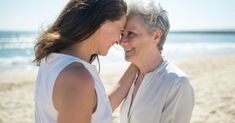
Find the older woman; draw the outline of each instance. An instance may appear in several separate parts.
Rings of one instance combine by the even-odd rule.
[[[125,59],[130,62],[134,64],[139,68],[139,72],[136,77],[131,87],[127,96],[122,105],[121,110],[121,123],[189,123],[193,108],[194,104],[194,94],[193,89],[189,82],[185,73],[172,63],[164,58],[163,59],[162,53],[163,47],[170,27],[168,19],[167,12],[160,7],[154,0],[149,0],[143,1],[133,1],[128,3],[128,19],[126,24],[125,29],[124,35],[120,43],[125,51]]]

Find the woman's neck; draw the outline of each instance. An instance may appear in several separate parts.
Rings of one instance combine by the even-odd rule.
[[[94,46],[90,44],[89,41],[83,41],[83,42],[75,44],[70,47],[63,50],[62,53],[67,54],[72,56],[77,57],[87,62],[90,62],[90,59],[92,55],[96,53],[94,50],[96,48],[91,47]]]
[[[136,63],[136,65],[139,69],[141,73],[145,74],[153,71],[160,66],[163,61],[163,59],[160,52],[155,52],[157,53],[154,53],[150,55],[146,55],[141,58],[141,60]]]

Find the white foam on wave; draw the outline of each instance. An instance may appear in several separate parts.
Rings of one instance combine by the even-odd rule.
[[[221,55],[230,54],[235,54],[235,42],[222,42],[218,43],[216,42],[212,43],[204,42],[206,43],[201,42],[193,43],[174,43],[170,42],[165,44],[163,52],[164,56],[172,60],[178,59],[187,58],[198,56],[200,57],[203,56]],[[34,65],[32,62],[34,58],[33,54],[29,50],[28,56],[23,56],[5,57],[1,57],[0,60],[0,68],[1,70],[12,69],[30,69],[34,67]],[[116,66],[125,64],[126,62],[124,58],[124,52],[121,46],[116,45],[110,48],[108,55],[104,57],[100,56],[100,61],[102,66]],[[30,47],[32,49],[32,43]],[[23,44],[22,46],[23,48],[25,46]],[[30,45],[26,46],[25,47],[29,47],[29,46]]]
[[[196,50],[222,50],[231,49],[235,49],[235,41],[234,43],[230,42],[232,43],[218,43],[214,42],[216,43],[169,43],[165,45],[164,49],[171,51],[180,50],[188,51],[192,51],[194,52]]]
[[[169,43],[164,46],[164,55],[169,58],[174,60],[175,59],[189,58],[196,57],[205,57],[209,56],[226,55],[235,55],[235,42],[210,42],[212,43],[204,42],[206,43],[200,42],[196,42],[198,43]]]
[[[12,57],[8,58],[0,58],[0,72],[12,71],[21,70],[27,70],[34,69],[36,65],[34,65],[32,61],[33,61],[33,57]]]
[[[35,44],[35,36],[31,36],[33,37],[22,37],[18,38],[14,37],[8,38],[1,38],[0,43],[0,50],[3,49],[22,49],[29,48],[33,48]]]

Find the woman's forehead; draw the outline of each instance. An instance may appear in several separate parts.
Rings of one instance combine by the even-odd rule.
[[[140,29],[144,28],[143,24],[140,19],[136,18],[130,18],[129,20],[128,18],[126,25],[125,26],[125,30],[129,30],[133,31],[137,30],[136,31]]]

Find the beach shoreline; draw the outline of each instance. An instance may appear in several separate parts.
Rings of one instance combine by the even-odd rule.
[[[195,92],[195,105],[191,121],[191,123],[235,123],[235,79],[234,75],[235,71],[235,56],[214,56],[216,57],[198,58],[193,59],[193,58],[174,61],[174,63],[186,72],[193,87]],[[35,81],[37,73],[37,70],[27,70],[21,71],[17,73],[5,73],[0,75],[0,123],[10,123],[14,122],[21,123],[30,123],[34,122],[34,97]],[[119,79],[129,64],[125,64],[125,65],[121,67],[119,65],[109,68],[101,65],[101,71],[100,75],[105,87],[106,91],[109,92],[113,88],[115,84]],[[117,123],[119,120],[119,114],[116,110],[113,115],[114,119],[114,123]]]

